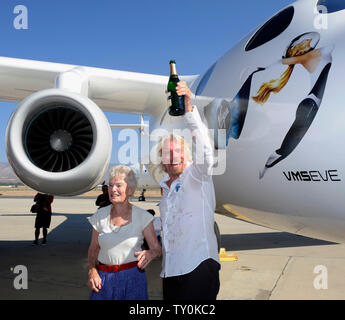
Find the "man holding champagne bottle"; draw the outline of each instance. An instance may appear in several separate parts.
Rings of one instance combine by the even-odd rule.
[[[186,83],[181,81],[176,84],[176,94],[180,97],[184,96],[184,102],[185,112],[182,116],[187,127],[192,132],[193,142],[193,162],[189,155],[190,151],[184,139],[174,134],[170,134],[162,138],[158,146],[158,153],[161,158],[162,169],[167,173],[160,183],[162,190],[162,198],[160,204],[160,209],[162,224],[163,261],[161,276],[163,280],[163,300],[215,300],[220,287],[219,276],[220,267],[218,253],[216,236],[214,230],[215,193],[212,177],[213,157],[213,150],[207,134],[207,129],[203,124],[197,109],[191,105],[191,92]]]

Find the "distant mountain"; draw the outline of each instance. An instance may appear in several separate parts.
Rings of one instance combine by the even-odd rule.
[[[0,184],[22,184],[22,183],[18,177],[17,177],[12,168],[9,164],[4,162],[0,162]]]

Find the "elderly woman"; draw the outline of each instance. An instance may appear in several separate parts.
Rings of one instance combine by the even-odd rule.
[[[88,252],[89,274],[88,286],[93,290],[90,299],[95,300],[148,300],[146,276],[144,270],[152,260],[161,255],[161,249],[154,230],[152,214],[129,203],[129,198],[134,194],[137,184],[134,172],[128,167],[119,165],[111,169],[109,183],[109,198],[112,204],[106,207],[100,208],[89,220],[93,228],[91,243]],[[140,250],[145,237],[150,250]]]

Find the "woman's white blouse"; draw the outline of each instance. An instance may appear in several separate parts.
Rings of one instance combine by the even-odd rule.
[[[88,219],[90,223],[99,234],[98,241],[99,241],[100,249],[98,259],[102,264],[117,265],[128,263],[134,261],[137,259],[133,252],[140,251],[144,240],[143,231],[153,219],[153,216],[147,211],[135,206],[132,206],[132,220],[129,224],[120,227],[111,225],[110,222],[110,211],[112,206],[110,204],[109,206],[98,209],[96,213]]]

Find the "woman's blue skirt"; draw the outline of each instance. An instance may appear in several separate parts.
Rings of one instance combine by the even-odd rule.
[[[90,300],[148,300],[147,286],[146,273],[137,267],[133,268],[129,269],[118,272],[110,272],[98,271],[100,277],[102,281],[101,285],[101,289],[98,293],[93,291],[91,292]]]

